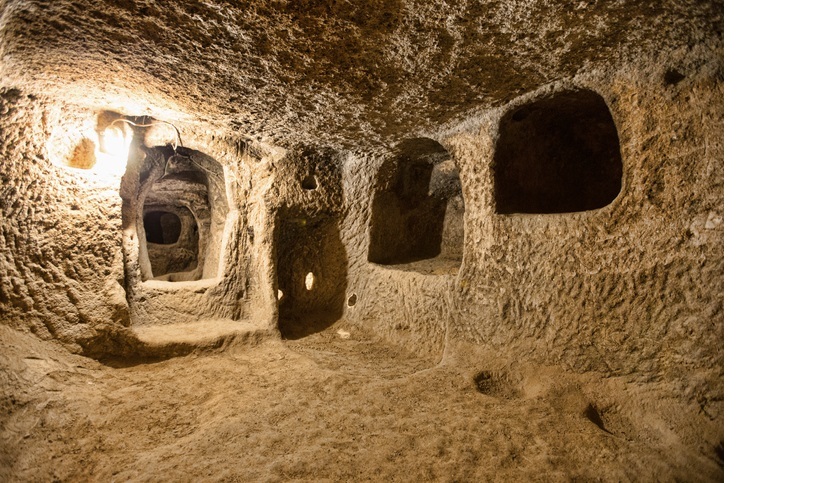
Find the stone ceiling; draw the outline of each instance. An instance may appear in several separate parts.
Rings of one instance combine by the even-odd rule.
[[[722,3],[685,1],[669,2],[605,1],[569,2],[540,1],[410,0],[198,1],[110,0],[9,0],[0,2],[2,68],[0,80],[3,84],[95,109],[109,109],[130,115],[144,115],[192,126],[199,125],[223,134],[284,146],[294,143],[321,144],[338,148],[362,148],[393,143],[405,137],[434,131],[487,109],[498,107],[529,91],[585,73],[606,73],[692,46],[722,49]]]

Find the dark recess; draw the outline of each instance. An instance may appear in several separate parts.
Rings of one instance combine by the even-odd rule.
[[[162,211],[155,211],[144,214],[144,225],[147,242],[151,243],[167,245],[173,244],[177,242],[181,233],[182,224],[180,219],[176,214]]]
[[[278,288],[284,295],[279,303],[279,328],[284,339],[298,339],[325,330],[343,315],[347,283],[347,255],[341,240],[338,218],[326,215],[319,215],[307,218],[304,214],[281,211],[277,217],[276,225],[277,269]],[[305,287],[305,278],[308,273],[314,273],[314,285],[310,291]]]
[[[302,181],[301,186],[303,189],[308,190],[315,190],[317,187],[317,181],[315,177],[313,176],[308,176]]]
[[[523,213],[566,213],[592,210],[604,207],[613,201],[621,191],[622,163],[617,130],[607,105],[601,96],[589,90],[562,92],[519,108],[507,114],[501,119],[494,163],[496,210],[500,214]]]
[[[665,72],[664,77],[664,82],[666,86],[670,86],[675,85],[684,79],[685,79],[685,75],[674,69],[670,69]]]
[[[477,391],[488,396],[503,399],[512,399],[520,397],[520,393],[510,382],[507,377],[501,374],[488,371],[480,371],[473,378]]]
[[[378,187],[373,199],[368,258],[370,262],[388,265],[404,264],[438,257],[459,262],[461,257],[463,241],[463,219],[464,207],[458,170],[446,149],[434,140],[422,138],[405,141],[399,145],[395,156],[383,164],[376,181]]]
[[[720,440],[720,443],[715,446],[714,450],[716,455],[718,459],[719,464],[722,466],[724,465],[724,442]]]
[[[598,410],[590,403],[585,410],[584,415],[587,419],[593,423],[600,429],[605,432],[609,434],[613,434],[609,430],[605,428],[604,422]]]

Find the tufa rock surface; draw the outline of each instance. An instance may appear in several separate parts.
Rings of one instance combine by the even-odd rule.
[[[605,391],[639,387],[681,411],[674,440],[699,456],[645,473],[647,478],[719,479],[712,448],[722,448],[724,231],[723,154],[723,8],[721,2],[543,1],[370,1],[0,0],[0,322],[9,341],[31,332],[41,341],[8,343],[36,347],[48,340],[75,354],[125,364],[247,344],[320,340],[338,329],[353,341],[358,330],[431,366],[463,372],[469,387],[498,400],[555,396],[546,380],[617,378]],[[583,398],[564,403],[608,435],[617,433],[606,419],[622,401],[615,396],[605,409]],[[10,355],[4,369],[18,396],[25,386]],[[121,165],[114,164],[116,139],[123,141]],[[570,471],[567,477],[594,478],[599,474]],[[631,424],[648,403],[633,406]],[[668,422],[675,408],[653,417]],[[615,471],[602,477],[633,479]]]

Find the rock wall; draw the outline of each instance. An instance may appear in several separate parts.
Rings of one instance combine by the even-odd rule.
[[[339,315],[432,359],[474,358],[479,363],[501,366],[521,360],[649,380],[666,379],[681,396],[698,402],[708,414],[721,415],[723,368],[723,52],[721,3],[692,1],[650,5],[626,2],[362,2],[155,2],[151,1],[59,2],[32,0],[1,3],[3,53],[0,170],[2,181],[0,312],[3,322],[60,341],[85,354],[125,353],[133,342],[128,327],[209,319],[260,321],[294,334],[325,328]],[[131,166],[121,186],[84,170],[93,147],[78,131],[93,129],[102,110],[172,122],[182,131],[186,146],[214,158],[223,171],[230,212],[224,219],[223,254],[205,270],[221,274],[216,285],[148,280],[140,270],[140,212],[129,203],[141,181],[139,167]],[[579,92],[591,92],[605,104],[616,129],[622,168],[620,184],[590,183],[611,190],[598,197],[583,195],[593,209],[559,208],[548,214],[499,206],[495,176],[505,121],[534,105],[550,108],[549,98]],[[389,264],[370,262],[374,205],[386,182],[379,176],[414,138],[440,144],[458,174],[458,192],[445,214],[447,264],[435,259],[435,244],[420,257]],[[574,137],[595,138],[582,125],[608,119],[578,115]],[[381,217],[389,221],[403,212],[396,204]],[[401,239],[412,237],[412,223],[400,225]],[[314,274],[314,290],[305,285],[307,272]]]
[[[619,131],[624,172],[622,192],[611,204],[601,209],[575,213],[540,215],[523,214],[505,215],[495,214],[492,184],[493,144],[496,140],[498,114],[446,139],[462,168],[467,220],[464,264],[456,285],[456,310],[450,338],[566,367],[577,372],[595,371],[607,374],[632,374],[645,379],[663,378],[674,381],[680,392],[704,405],[721,404],[723,368],[723,210],[722,83],[715,72],[704,69],[671,86],[664,83],[661,70],[636,76],[646,81],[634,83],[635,76],[576,79],[577,87],[591,88],[605,97]],[[721,407],[708,407],[712,414],[721,414]],[[576,87],[564,84],[557,89]]]
[[[43,338],[58,340],[74,350],[94,354],[108,350],[119,350],[119,335],[130,320],[123,287],[124,277],[121,244],[121,201],[115,185],[85,170],[69,168],[49,161],[49,138],[53,132],[63,133],[65,127],[84,123],[84,115],[58,103],[44,102],[32,95],[13,89],[1,89],[0,94],[0,177],[3,181],[0,196],[0,254],[0,321],[22,330],[29,330]],[[70,149],[64,149],[65,156],[70,156]]]
[[[463,263],[457,274],[414,273],[401,267],[380,266],[364,261],[370,205],[374,198],[373,180],[350,180],[354,203],[349,252],[353,266],[349,291],[357,293],[358,306],[347,310],[347,316],[373,327],[390,339],[424,353],[443,354],[446,338],[453,354],[474,355],[488,364],[501,366],[520,359],[560,365],[573,371],[634,376],[641,380],[668,380],[679,395],[699,403],[711,416],[721,415],[723,368],[723,130],[721,66],[709,62],[709,52],[695,52],[677,63],[688,66],[687,75],[670,76],[670,67],[645,63],[641,72],[628,68],[578,77],[549,86],[441,132],[437,136],[453,155],[461,174],[465,208]],[[623,167],[622,188],[615,200],[603,208],[573,213],[537,214],[498,214],[496,206],[494,165],[502,118],[520,107],[560,93],[588,89],[603,96],[618,130]],[[350,179],[363,175],[351,169]]]
[[[231,194],[232,215],[227,212],[208,220],[208,225],[225,225],[227,235],[216,240],[203,263],[206,280],[173,282],[144,277],[141,263],[148,263],[148,249],[142,226],[141,207],[129,193],[129,183],[151,189],[139,177],[139,164],[144,156],[132,155],[133,173],[109,174],[102,164],[89,157],[88,166],[75,167],[76,147],[92,142],[93,131],[75,134],[96,121],[98,114],[84,106],[69,105],[47,97],[43,99],[14,89],[4,89],[2,99],[2,209],[3,261],[0,273],[0,321],[21,330],[29,330],[46,339],[56,339],[74,351],[96,357],[137,354],[140,344],[129,328],[143,325],[174,324],[207,319],[254,320],[273,326],[277,315],[269,258],[273,254],[272,241],[264,233],[272,224],[266,217],[267,208],[260,208],[260,194],[249,197],[251,181],[265,160],[255,156],[250,164],[240,142],[189,137],[193,145],[222,154]],[[253,228],[262,236],[253,238]],[[225,198],[224,186],[219,197]],[[218,163],[212,169],[223,169]]]

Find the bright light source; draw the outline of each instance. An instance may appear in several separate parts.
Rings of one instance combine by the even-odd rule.
[[[314,283],[314,276],[312,272],[310,272],[306,275],[305,282],[305,287],[308,291],[313,289]]]
[[[124,174],[128,159],[132,137],[132,132],[129,126],[124,123],[117,123],[106,128],[99,136],[99,150],[97,154],[97,162],[94,169],[100,174],[107,175],[111,175],[120,177]]]

